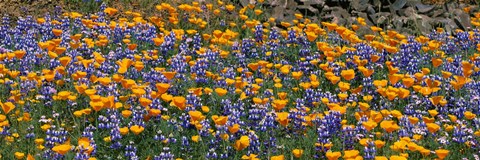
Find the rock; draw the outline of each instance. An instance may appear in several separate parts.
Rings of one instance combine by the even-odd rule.
[[[422,3],[420,1],[416,0],[407,0],[407,2],[405,6],[408,7],[415,7],[416,5],[417,4]]]
[[[333,15],[336,16],[341,16],[343,18],[349,18],[350,16],[349,12],[345,9],[340,7],[331,7]]]
[[[391,11],[395,11],[399,10],[403,8],[407,2],[407,0],[394,0],[396,1],[392,4],[390,6]]]
[[[444,25],[443,29],[444,28],[446,32],[451,32],[455,29],[458,28],[454,21],[452,19],[446,18],[438,18],[437,21]]]
[[[397,30],[401,30],[399,29],[403,28],[404,22],[406,19],[406,17],[400,17],[393,19],[393,22],[392,22],[394,26],[394,28]]]
[[[385,17],[385,18],[390,16],[391,14],[387,12],[378,12],[380,13],[376,13],[372,15],[373,14],[368,14],[368,17],[370,20],[371,21],[376,25],[381,24],[377,22],[383,22],[384,20],[385,19],[381,18],[382,16]]]
[[[310,15],[310,17],[314,17],[314,15],[317,15],[322,12],[324,8],[325,2],[324,0],[300,0],[300,2],[297,8],[298,8],[301,13],[305,13],[306,15]]]
[[[297,5],[297,2],[294,0],[272,0],[269,4],[272,6],[281,6],[286,9],[288,8],[291,9],[295,9]],[[247,3],[245,4],[248,5],[247,1],[249,1],[249,3],[251,3],[250,1],[254,2],[254,0],[241,0],[246,2],[241,2],[243,6],[243,3]]]
[[[449,2],[451,3],[445,3],[444,6],[448,12],[450,12],[458,8],[458,4],[454,2]]]
[[[278,6],[274,8],[272,12],[272,17],[278,20],[283,20],[284,16],[284,10],[285,10],[282,6]]]
[[[420,13],[426,13],[432,11],[435,7],[435,5],[426,5],[421,3],[417,3],[415,6],[419,14]]]
[[[285,6],[283,7],[290,9],[290,11],[295,12],[294,10],[295,10],[298,5],[298,3],[294,0],[287,0],[287,2]]]
[[[383,16],[388,17],[392,14],[388,12],[379,12],[375,14],[377,17]]]
[[[403,12],[404,15],[401,16],[404,16],[409,17],[416,16],[416,14],[417,14],[415,9],[413,7],[410,7],[406,8]]]
[[[363,17],[368,26],[377,25],[389,29],[394,29],[403,34],[419,34],[417,33],[427,34],[431,32],[434,27],[439,26],[444,26],[445,31],[449,32],[457,28],[466,30],[471,27],[469,13],[464,13],[463,8],[471,6],[470,15],[479,10],[479,7],[471,4],[449,0],[446,2],[442,0],[442,3],[428,4],[421,0],[268,0],[265,7],[269,7],[273,17],[287,22],[295,19],[294,13],[302,13],[314,22],[323,21],[330,21],[339,25],[349,25],[355,23],[357,17]],[[249,3],[256,0],[238,0],[237,3]],[[360,32],[364,26],[359,26],[356,32]],[[370,31],[369,26],[364,31]]]
[[[432,27],[431,23],[432,21],[433,20],[429,17],[425,15],[419,15],[420,17],[421,18],[417,19],[417,26],[418,30],[422,32],[423,34],[427,34],[431,31]]]
[[[455,18],[454,16],[454,20],[457,25],[460,29],[464,30],[464,31],[470,28],[471,28],[470,20],[470,16],[464,12],[463,12],[459,14],[456,14]]]
[[[351,6],[352,6],[354,10],[359,11],[365,11],[367,8],[369,4],[367,3],[370,1],[366,0],[355,0],[351,2]]]
[[[444,8],[439,8],[441,9],[435,9],[437,10],[433,11],[433,15],[432,16],[433,18],[441,16],[447,12]]]
[[[367,14],[367,19],[373,23],[373,25],[376,25],[377,20],[376,16],[371,14]]]
[[[322,6],[325,5],[325,1],[323,0],[301,0],[299,1],[303,3],[303,5],[318,5]]]
[[[376,23],[379,24],[383,24],[387,19],[385,16],[381,16],[378,18]]]
[[[317,14],[319,13],[319,10],[309,5],[300,5],[296,7],[299,9],[304,9],[314,13]]]
[[[337,25],[343,26],[348,23],[347,22],[344,18],[343,18],[336,16],[335,16],[332,21],[332,23],[339,24]]]
[[[375,10],[372,5],[368,5],[367,8],[367,14],[375,14],[376,11]]]
[[[382,5],[382,0],[373,0],[372,4],[377,7]]]

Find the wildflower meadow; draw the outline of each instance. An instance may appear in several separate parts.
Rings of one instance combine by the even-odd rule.
[[[479,159],[480,149],[480,87],[480,29],[480,13],[469,13],[472,27],[450,33],[440,27],[425,35],[408,35],[376,26],[368,26],[364,18],[356,18],[352,25],[343,26],[330,22],[314,22],[300,13],[290,22],[280,21],[267,15],[261,5],[262,1],[242,7],[228,1],[173,3],[166,2],[157,4],[151,16],[140,12],[121,10],[103,4],[93,12],[54,11],[50,14],[15,17],[3,16],[0,27],[0,159],[77,159],[81,160],[108,159],[186,160],[216,159],[275,160],[292,159],[365,160],[440,159]],[[356,31],[361,27],[369,29],[371,34],[358,35]]]

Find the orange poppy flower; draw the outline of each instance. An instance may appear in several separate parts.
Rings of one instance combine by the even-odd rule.
[[[68,99],[68,98],[71,94],[71,92],[67,91],[62,91],[57,94],[57,98],[61,100],[65,100]]]
[[[218,125],[222,126],[226,124],[228,120],[228,116],[220,116],[214,115],[213,114],[212,119],[216,125]]]
[[[112,81],[111,78],[107,77],[100,77],[102,78],[98,78],[97,81],[101,83],[101,84],[105,86],[109,85]]]
[[[53,34],[58,37],[59,36],[64,32],[60,29],[52,29]]]
[[[399,92],[397,93],[399,97],[400,98],[404,99],[408,97],[410,95],[410,91],[404,88],[399,88]]]
[[[119,130],[121,134],[121,135],[125,135],[129,133],[129,131],[130,131],[128,127],[121,127],[123,128],[119,128]]]
[[[386,51],[392,54],[397,53],[398,52],[398,48],[394,46],[385,45],[384,47]]]
[[[371,131],[373,129],[377,126],[377,123],[373,121],[366,121],[368,122],[363,122],[362,124],[365,128],[367,131]]]
[[[21,50],[17,50],[13,52],[16,58],[18,59],[22,59],[26,53],[26,51]]]
[[[137,44],[129,44],[128,47],[128,49],[132,51],[136,49],[137,48]]]
[[[153,39],[155,46],[161,46],[159,45],[163,44],[164,40],[163,37],[161,38],[156,37],[158,38],[153,38]]]
[[[143,95],[147,94],[146,93],[145,89],[141,88],[134,88],[136,89],[132,89],[132,92],[136,95],[134,96],[141,97]]]
[[[429,98],[430,102],[432,102],[433,105],[436,106],[438,105],[441,100],[443,100],[444,96],[436,96]]]
[[[350,89],[350,83],[344,82],[339,82],[338,85],[341,91],[344,92]]]
[[[169,89],[170,85],[171,84],[165,83],[157,83],[156,86],[158,93],[158,94],[162,94],[164,93]]]
[[[255,154],[250,154],[247,156],[248,155],[243,155],[241,158],[241,160],[259,160],[261,159],[256,157],[258,156]]]
[[[392,75],[388,75],[388,77],[390,81],[391,84],[393,85],[397,83],[402,77],[403,79],[403,75],[399,74],[394,74]]]
[[[139,61],[138,61],[136,62],[135,62],[134,66],[136,70],[140,72],[144,67],[144,66],[143,62]]]
[[[372,82],[374,83],[372,84],[378,88],[382,88],[387,86],[388,81],[386,80],[375,80]]]
[[[440,66],[443,62],[444,61],[440,58],[432,58],[431,60],[433,65],[435,68]]]
[[[223,96],[227,94],[228,90],[221,88],[216,88],[215,91],[219,96]]]
[[[370,107],[371,106],[367,103],[360,102],[358,103],[361,110],[364,111],[368,110]]]
[[[53,151],[62,155],[64,155],[73,148],[72,147],[72,146],[68,144],[62,144],[64,145],[59,145],[52,148],[52,152]]]
[[[469,120],[471,120],[475,118],[476,116],[477,115],[469,111],[465,111],[467,112],[464,112],[464,116]]]
[[[149,115],[153,116],[157,116],[161,114],[161,110],[157,109],[150,109],[149,111]]]
[[[305,150],[299,149],[296,149],[292,150],[292,152],[294,156],[294,157],[299,158],[303,155],[304,151]]]
[[[440,128],[441,127],[437,124],[433,123],[427,123],[426,125],[429,132],[433,133],[437,132]]]
[[[305,32],[305,33],[307,37],[308,41],[312,42],[315,41],[318,36],[315,32]]]
[[[0,105],[1,107],[4,112],[4,114],[7,114],[15,108],[15,106],[12,102],[8,102],[4,103],[0,102]]]
[[[14,155],[15,158],[19,160],[24,159],[25,155],[25,153],[19,152],[15,152]]]
[[[96,111],[98,112],[99,111],[103,109],[104,103],[101,101],[93,101],[93,100],[89,102],[90,106]]]
[[[285,160],[285,156],[283,155],[276,155],[278,156],[274,156],[270,157],[270,160]]]
[[[437,149],[439,150],[435,150],[436,155],[440,158],[438,159],[444,159],[448,156],[449,152],[449,150],[443,149]]]
[[[228,127],[228,131],[233,134],[234,134],[239,131],[240,127],[240,125],[239,124],[235,124],[233,125]]]
[[[385,129],[388,133],[390,133],[400,128],[394,121],[389,120],[385,120],[380,123],[381,128]]]
[[[394,74],[398,72],[399,70],[399,68],[397,67],[388,66],[389,74]]]
[[[452,73],[447,71],[441,71],[442,75],[442,77],[446,79],[447,78],[451,77]]]
[[[354,159],[358,156],[360,152],[357,150],[346,150],[345,149],[343,158],[346,159]]]
[[[433,91],[431,88],[427,87],[420,87],[419,90],[416,91],[420,93],[424,96],[427,96],[431,94]]]
[[[162,72],[163,75],[169,80],[173,79],[176,73],[177,72]]]
[[[119,65],[118,73],[122,74],[126,72],[129,67],[133,64],[133,61],[130,59],[124,58],[126,59],[123,59],[120,61],[115,62],[118,64],[116,65]]]
[[[144,131],[144,127],[136,125],[132,126],[131,125],[130,129],[135,135],[139,135],[140,133]]]
[[[299,80],[303,74],[303,72],[299,71],[297,72],[292,72],[292,76],[294,79]]]
[[[277,113],[277,120],[281,125],[286,126],[288,125],[289,121],[288,117],[289,113],[287,112],[281,112]]]
[[[368,69],[362,66],[360,67],[359,68],[359,69],[365,77],[369,77],[374,73],[374,69]]]
[[[140,99],[139,97],[139,101],[142,106],[145,107],[149,106],[152,102],[153,101],[147,98],[141,97]]]
[[[370,41],[372,41],[375,37],[375,35],[367,34],[365,35],[364,36],[365,40]]]
[[[341,156],[342,155],[341,152],[335,152],[329,151],[326,153],[326,158],[327,156],[328,160],[338,160]]]
[[[428,112],[432,117],[436,117],[434,116],[438,115],[438,111],[434,109],[432,110],[428,110]]]
[[[71,59],[71,57],[66,56],[64,57],[59,58],[59,60],[62,66],[66,67],[67,64],[70,63]]]
[[[279,98],[283,100],[287,98],[288,94],[285,92],[278,92],[277,94]]]
[[[275,110],[276,112],[277,110],[277,112],[281,110],[287,105],[288,101],[286,100],[273,100],[272,105]]]
[[[128,110],[123,110],[121,113],[124,118],[128,118],[132,113],[132,111]]]
[[[455,76],[453,77],[457,80],[455,81],[450,81],[450,84],[455,88],[453,89],[457,90],[461,89],[464,85],[465,84],[467,83],[467,78],[463,76]]]
[[[351,80],[355,78],[355,73],[353,69],[348,69],[350,70],[342,70],[341,72],[341,76],[347,80],[347,81]]]
[[[191,119],[191,122],[201,121],[205,119],[205,116],[199,111],[189,111],[188,113]]]
[[[185,110],[186,106],[186,101],[185,97],[179,96],[175,96],[177,97],[173,97],[173,104],[177,107],[182,110]]]
[[[118,12],[118,10],[114,8],[108,7],[106,8],[105,8],[104,12],[108,14],[110,16],[111,16]]]
[[[242,150],[247,147],[249,146],[250,142],[250,140],[248,136],[241,136],[241,138],[235,142],[234,148],[238,151]]]
[[[402,81],[403,85],[407,88],[411,87],[413,85],[415,80],[414,79],[410,77],[405,77],[407,78],[403,78]]]
[[[326,78],[329,80],[331,80],[329,81],[333,84],[337,84],[340,80],[341,78],[337,76],[334,75]]]
[[[81,137],[83,138],[79,138],[78,141],[78,147],[81,147],[86,150],[86,152],[90,154],[93,150],[94,148],[90,146],[90,140],[86,137]]]
[[[386,91],[385,94],[387,98],[391,101],[393,101],[398,95],[396,92],[392,91]]]

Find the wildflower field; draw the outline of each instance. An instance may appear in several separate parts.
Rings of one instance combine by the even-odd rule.
[[[353,25],[343,26],[327,22],[314,22],[298,13],[292,22],[280,22],[268,16],[260,5],[239,6],[227,1],[176,3],[167,2],[156,5],[152,15],[146,16],[139,12],[118,10],[103,4],[93,13],[66,12],[20,17],[3,17],[0,28],[0,159],[250,159],[269,159],[273,160],[294,159],[373,159],[377,160],[426,159],[479,159],[480,145],[480,67],[480,31],[475,27],[450,33],[438,28],[427,35],[410,36],[366,24],[364,19],[358,17]],[[480,26],[480,13],[470,13],[472,26]],[[356,35],[358,27],[368,27],[374,34]]]

